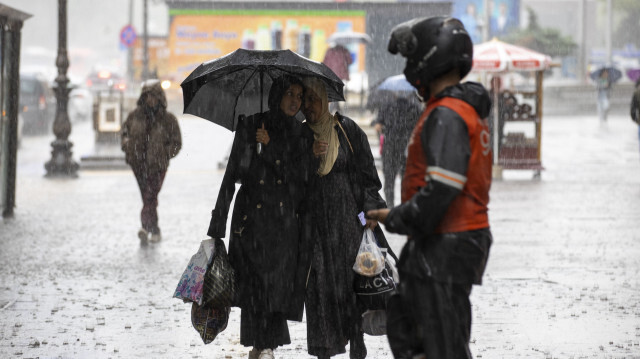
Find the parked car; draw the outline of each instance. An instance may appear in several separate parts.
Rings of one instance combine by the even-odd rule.
[[[56,108],[56,100],[55,95],[45,78],[37,74],[32,74],[22,73],[20,76],[20,95],[19,99],[20,109],[20,115],[23,121],[22,128],[23,134],[27,135],[40,134],[46,134],[51,130],[54,119]]]
[[[92,92],[95,97],[99,92],[112,91],[117,91],[124,92],[127,88],[126,81],[124,77],[110,70],[99,70],[92,72],[87,76],[85,86]]]

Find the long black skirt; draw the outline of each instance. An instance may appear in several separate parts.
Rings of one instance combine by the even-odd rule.
[[[259,349],[274,349],[280,346],[291,343],[286,316],[281,313],[257,313],[250,310],[242,310],[241,315],[240,343],[245,346],[250,346]]]
[[[342,146],[331,172],[318,180],[314,192],[314,230],[315,236],[305,302],[305,307],[307,318],[307,341],[309,354],[323,358],[345,353],[347,343],[350,343],[350,358],[355,359],[363,358],[367,355],[363,339],[361,314],[364,310],[358,303],[353,287],[354,273],[352,269],[363,234],[363,228],[358,219],[357,205],[351,190],[344,150]]]

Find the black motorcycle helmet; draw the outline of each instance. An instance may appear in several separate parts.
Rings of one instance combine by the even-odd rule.
[[[462,79],[470,72],[472,66],[473,46],[471,39],[463,25],[458,19],[442,16],[414,19],[398,25],[392,31],[388,47],[388,51],[393,54],[399,53],[408,59],[404,71],[406,79],[428,99],[428,93],[429,83],[433,80],[457,67]]]

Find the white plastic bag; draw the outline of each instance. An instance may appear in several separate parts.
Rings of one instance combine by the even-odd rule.
[[[364,231],[360,247],[353,268],[354,271],[361,275],[371,277],[381,273],[385,266],[385,260],[383,255],[374,238],[373,230],[366,228]]]

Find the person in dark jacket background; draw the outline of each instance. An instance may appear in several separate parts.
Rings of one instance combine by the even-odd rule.
[[[640,142],[640,78],[635,83],[635,90],[632,96],[632,98],[630,110],[630,114],[632,119],[638,125],[638,132],[639,144]]]
[[[345,346],[350,341],[350,359],[361,359],[366,357],[366,349],[363,338],[362,319],[363,308],[359,306],[353,287],[355,273],[352,268],[355,261],[365,227],[358,218],[358,212],[387,207],[379,192],[381,185],[366,134],[352,120],[337,113],[333,115],[329,112],[327,92],[324,83],[316,78],[305,78],[304,114],[306,119],[304,126],[313,130],[314,140],[312,148],[314,159],[307,161],[314,164],[309,181],[307,215],[312,219],[308,222],[311,227],[310,264],[305,305],[307,320],[307,341],[309,354],[325,359],[345,352]],[[387,243],[376,221],[368,220],[365,226],[377,230],[378,240]]]
[[[142,196],[143,206],[141,213],[142,228],[138,232],[138,236],[143,245],[148,241],[157,242],[161,240],[161,233],[158,223],[158,195],[161,189],[169,165],[169,161],[179,153],[182,145],[181,134],[178,122],[174,115],[167,111],[167,103],[164,91],[158,81],[151,81],[144,84],[136,107],[128,116],[121,129],[121,147],[125,154],[125,160],[131,166],[137,181]]]
[[[303,180],[300,176],[298,157],[303,151],[298,149],[302,142],[302,124],[294,117],[299,111],[302,102],[303,86],[299,79],[285,75],[273,81],[268,98],[269,111],[250,116],[239,122],[227,165],[207,234],[215,238],[224,238],[228,213],[237,183],[242,184],[236,197],[232,216],[229,249],[230,262],[236,273],[237,288],[235,305],[241,307],[240,343],[253,348],[248,355],[252,359],[272,359],[274,348],[291,343],[286,319],[301,320],[304,300],[303,294],[295,295],[298,264],[298,252],[299,236],[298,211],[303,195]],[[262,143],[262,150],[259,155],[256,150],[257,143]]]
[[[384,135],[384,141],[382,147],[382,162],[384,178],[384,187],[385,199],[388,206],[394,206],[394,192],[396,175],[398,175],[402,178],[405,169],[406,161],[406,149],[409,139],[411,133],[419,116],[423,109],[422,105],[413,93],[409,98],[401,96],[393,100],[386,101],[379,109],[374,124],[376,131]]]
[[[335,44],[334,46],[328,49],[322,62],[328,67],[341,79],[348,82],[350,78],[349,73],[349,67],[353,62],[351,54],[347,48],[340,44]]]
[[[473,284],[481,284],[492,241],[488,217],[488,206],[492,172],[492,156],[487,118],[491,104],[487,91],[480,83],[459,82],[471,70],[473,45],[460,20],[444,17],[432,17],[415,20],[395,26],[388,48],[392,54],[400,53],[408,59],[404,72],[407,79],[428,103],[411,136],[408,151],[407,167],[402,186],[402,204],[392,209],[368,211],[367,216],[382,222],[388,231],[408,235],[408,240],[402,251],[399,264],[400,282],[397,294],[388,299],[387,329],[390,346],[395,358],[409,359],[417,357],[447,359],[472,359],[469,344],[472,318],[469,298]]]

